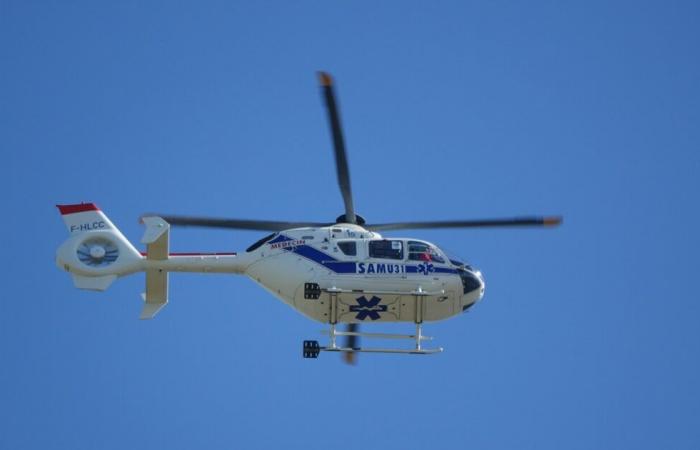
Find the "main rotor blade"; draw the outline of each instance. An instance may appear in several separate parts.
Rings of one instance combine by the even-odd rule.
[[[329,223],[307,222],[294,222],[272,221],[241,219],[229,219],[187,216],[148,214],[143,216],[157,216],[162,218],[171,225],[176,226],[187,226],[216,228],[235,229],[265,231],[281,231],[294,228],[309,227],[319,227],[331,225]]]
[[[327,72],[319,72],[319,80],[323,91],[328,113],[330,127],[333,139],[335,157],[338,181],[345,206],[345,220],[349,223],[356,223],[348,164],[341,124],[333,87],[333,79]]]
[[[547,217],[522,217],[516,218],[494,219],[463,220],[459,221],[436,221],[414,222],[403,222],[365,225],[364,228],[375,231],[397,230],[410,229],[428,229],[451,228],[482,228],[505,227],[534,226],[556,226],[560,225],[562,221],[562,217],[558,216],[551,216]]]

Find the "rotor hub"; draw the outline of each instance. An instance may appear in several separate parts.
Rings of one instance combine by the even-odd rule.
[[[335,224],[336,223],[352,223],[347,220],[345,213],[341,215],[336,218]],[[355,224],[360,225],[365,225],[366,223],[365,219],[361,216],[359,214],[355,214],[356,219]]]
[[[90,251],[90,256],[95,259],[101,259],[105,256],[106,252],[104,248],[104,247],[98,245],[94,245],[90,248],[89,253]]]

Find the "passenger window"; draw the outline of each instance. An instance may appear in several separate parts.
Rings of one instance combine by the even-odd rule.
[[[352,256],[356,256],[357,252],[356,243],[355,241],[344,241],[336,243],[338,247],[345,255]]]
[[[437,250],[433,247],[425,243],[414,241],[409,241],[408,244],[409,257],[408,255],[409,260],[413,260],[430,262],[445,263],[444,258],[441,257]]]
[[[398,240],[376,240],[369,242],[369,256],[373,258],[394,259],[403,259],[403,242]]]

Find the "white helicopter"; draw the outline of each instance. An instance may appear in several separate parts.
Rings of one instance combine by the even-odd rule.
[[[423,341],[433,339],[422,334],[422,323],[443,320],[466,311],[483,297],[485,285],[481,272],[461,261],[449,258],[438,246],[417,238],[383,238],[378,231],[409,229],[532,226],[555,226],[561,224],[561,217],[527,217],[500,219],[369,224],[355,212],[343,136],[331,76],[321,71],[319,77],[328,112],[334,147],[338,180],[346,211],[332,223],[267,221],[162,215],[146,215],[141,218],[147,229],[141,241],[147,250],[140,253],[94,203],[57,205],[71,236],[57,251],[57,265],[71,274],[76,288],[104,291],[119,277],[145,271],[146,285],[140,319],[151,319],[168,301],[168,273],[175,272],[226,273],[247,275],[278,298],[310,319],[329,325],[329,344],[322,347],[317,340],[303,341],[303,357],[316,359],[321,351],[342,352],[348,362],[353,362],[355,352],[426,354],[441,352],[442,348],[425,348]],[[241,253],[170,253],[169,248],[170,225],[272,231]],[[415,325],[415,334],[362,333],[358,330],[357,323],[411,322]],[[411,348],[368,348],[357,345],[360,338],[411,339]],[[337,324],[348,324],[346,331],[337,330]],[[339,346],[338,337],[345,337],[345,343]]]

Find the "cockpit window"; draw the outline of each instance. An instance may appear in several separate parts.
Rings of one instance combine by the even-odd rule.
[[[399,240],[375,240],[369,242],[369,256],[373,258],[394,259],[403,259],[403,242]]]
[[[246,249],[246,252],[251,252],[257,249],[264,244],[273,238],[278,234],[274,233],[267,236],[266,236],[252,244],[251,246]]]
[[[435,248],[427,243],[415,241],[408,241],[408,259],[411,260],[443,263],[446,261]]]
[[[351,256],[356,256],[357,252],[356,243],[355,241],[339,241],[341,242],[337,242],[337,245],[340,250],[346,255]]]

